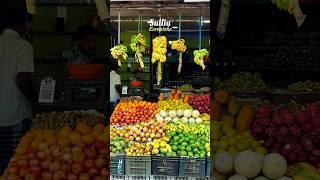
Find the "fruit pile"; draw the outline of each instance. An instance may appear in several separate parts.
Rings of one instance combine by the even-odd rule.
[[[189,96],[184,94],[181,90],[179,90],[173,89],[173,91],[172,89],[168,98],[170,100],[181,100],[186,103],[188,103],[189,99]],[[160,93],[159,98],[158,97],[159,101],[163,101],[165,98],[164,99],[164,94],[162,93]]]
[[[118,66],[121,66],[121,62],[127,59],[128,55],[127,54],[127,47],[123,45],[118,45],[110,49],[111,53],[111,54],[115,60],[116,59],[118,62]]]
[[[134,143],[127,149],[126,150],[126,155],[129,156],[146,156],[151,155],[152,151],[152,144],[150,143],[145,144],[141,143]]]
[[[133,51],[135,52],[135,56],[138,61],[140,64],[140,68],[144,69],[144,63],[142,57],[142,52],[145,52],[145,48],[147,47],[145,37],[144,38],[143,34],[137,34],[139,35],[135,35],[131,37],[131,41],[130,46],[132,50]]]
[[[160,112],[162,110],[177,110],[181,109],[184,110],[188,109],[192,109],[192,108],[189,104],[184,102],[181,100],[177,100],[173,99],[175,100],[167,100],[159,101],[158,104],[158,112]]]
[[[168,136],[170,139],[169,143],[171,147],[172,151],[172,153],[177,155],[180,156],[184,156],[200,158],[201,157],[210,156],[210,151],[206,151],[209,149],[205,147],[207,147],[209,143],[208,138],[202,136],[198,136],[193,133],[189,132],[189,133],[184,132],[182,129],[178,129],[174,131],[168,131]]]
[[[135,101],[125,101],[118,103],[113,112],[111,116],[110,121],[111,125],[126,125],[138,122],[143,122],[152,119],[156,113],[158,107],[157,103],[153,103],[144,101],[133,100]]]
[[[289,85],[288,86],[288,90],[295,92],[313,92],[317,91],[316,92],[320,91],[320,82],[308,81],[304,81],[306,82],[299,82],[293,83]]]
[[[262,154],[266,154],[267,153],[267,149],[262,146],[262,142],[256,141],[252,135],[251,135],[249,131],[239,132],[229,126],[230,125],[224,124],[227,122],[214,121],[213,124],[213,140],[212,140],[214,151],[215,153],[219,153],[225,151],[227,151],[232,154],[235,155],[245,150],[252,150],[256,152],[258,152]]]
[[[162,121],[171,122],[171,121],[175,123],[180,121],[186,123],[202,123],[203,121],[203,120],[200,116],[200,112],[197,110],[192,110],[186,109],[188,110],[183,110],[179,109],[181,110],[168,110],[170,111],[162,110],[158,113],[160,114],[156,114],[155,117],[157,121]]]
[[[207,49],[202,49],[200,50],[196,50],[193,52],[194,56],[194,61],[197,65],[201,66],[203,70],[206,68],[205,63],[208,59],[209,53]]]
[[[176,156],[178,155],[174,152],[172,152],[172,148],[171,147],[168,143],[169,139],[168,137],[163,137],[163,138],[155,140],[152,144],[153,150],[152,148],[152,153],[153,155],[166,156]]]
[[[317,167],[318,169],[320,166],[320,142],[319,138],[320,134],[319,130],[320,126],[320,103],[311,103],[301,108],[298,106],[277,107],[267,104],[262,104],[257,107],[256,112],[256,117],[251,126],[251,134],[257,139],[264,140],[264,145],[269,151],[281,153],[290,163],[301,162],[308,162]]]
[[[283,156],[279,154],[275,153],[271,153],[266,155],[263,155],[259,153],[251,151],[241,151],[238,155],[234,156],[226,151],[219,153],[214,157],[213,166],[214,167],[213,176],[218,179],[239,180],[246,180],[250,179],[257,180],[266,180],[270,179],[285,180],[291,180],[291,178],[285,176],[287,169],[287,163]]]
[[[195,109],[199,111],[201,113],[208,113],[210,110],[210,94],[205,94],[203,95],[198,95],[190,96],[189,100],[189,104]]]
[[[286,175],[293,178],[295,180],[296,180],[303,179],[301,180],[308,179],[320,179],[320,171],[315,168],[311,165],[307,163],[303,162],[299,162],[299,163],[293,165],[289,165],[287,170]]]
[[[120,154],[124,153],[124,150],[128,147],[130,147],[130,144],[127,142],[121,137],[114,137],[116,138],[112,138],[110,142],[110,151],[111,153]]]
[[[229,92],[260,92],[266,90],[267,86],[261,78],[261,75],[258,73],[254,73],[252,74],[248,72],[239,72],[241,73],[237,73],[233,74],[231,78],[223,82],[222,83],[221,85],[223,89],[227,90]]]
[[[204,124],[193,124],[177,123],[179,124],[172,123],[168,123],[165,129],[168,131],[177,131],[177,129],[183,130],[181,131],[184,133],[192,133],[198,136],[201,136],[205,138],[207,140],[205,141],[210,141],[210,127],[208,125]]]
[[[122,138],[129,142],[145,143],[149,142],[149,143],[154,141],[155,139],[159,139],[166,136],[165,129],[164,130],[166,123],[163,121],[156,121],[152,120],[148,122],[143,122],[138,124],[130,125],[132,126],[127,126],[121,129],[119,128],[111,128],[111,138],[118,137]]]
[[[178,90],[183,91],[189,91],[193,90],[193,89],[192,85],[188,84],[185,84],[177,88]]]
[[[104,115],[95,111],[89,110],[91,111],[76,111],[56,112],[40,113],[36,115],[34,119],[32,121],[32,127],[41,129],[40,128],[57,130],[65,126],[70,126],[71,128],[75,128],[76,124],[77,124],[82,121],[87,123],[91,126],[92,126],[98,123],[102,122]]]
[[[68,125],[56,132],[48,129],[30,129],[21,139],[15,151],[14,155],[10,160],[9,164],[0,180],[1,179],[80,179],[105,179],[109,176],[105,161],[106,163],[108,160],[109,152],[107,149],[107,137],[102,135],[105,129],[104,124],[98,124],[93,127],[90,126],[85,123],[79,123],[75,129],[71,129]]]

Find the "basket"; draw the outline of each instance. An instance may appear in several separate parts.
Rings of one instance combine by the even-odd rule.
[[[186,177],[205,177],[206,175],[206,159],[204,158],[193,158],[181,157],[180,159],[179,172],[179,176]]]
[[[115,175],[116,176],[125,175],[125,156],[123,155],[118,155],[112,156],[111,154],[110,159],[110,174],[111,176]]]
[[[150,176],[151,174],[151,156],[126,156],[125,170],[127,176]]]
[[[156,176],[178,176],[179,166],[179,157],[175,157],[159,156],[153,156],[152,159],[152,174]]]
[[[213,167],[212,159],[209,157],[207,158],[206,169],[206,176],[209,177],[211,176],[211,174]]]
[[[102,78],[104,73],[105,73],[105,65],[103,64],[69,64],[66,66],[69,74],[73,79],[82,80],[89,80],[98,79]]]

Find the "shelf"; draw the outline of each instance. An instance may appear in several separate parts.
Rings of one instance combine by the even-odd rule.
[[[320,66],[319,68],[315,68],[311,67],[310,68],[304,67],[295,67],[297,68],[291,67],[293,68],[287,67],[239,67],[240,70],[246,70],[250,71],[259,70],[270,71],[274,70],[281,71],[320,71]]]
[[[150,80],[140,80],[138,81],[143,81],[147,82],[148,81],[152,81]],[[128,81],[129,82],[133,80],[120,80],[123,81]]]

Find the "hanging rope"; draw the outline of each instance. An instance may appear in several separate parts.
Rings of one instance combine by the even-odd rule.
[[[179,35],[178,39],[181,39],[181,13],[179,13]]]
[[[121,17],[120,16],[120,10],[118,10],[118,45],[120,45],[121,40],[120,36],[122,34],[120,33],[121,31],[120,27],[121,29],[120,21]]]
[[[202,36],[201,38],[202,34],[202,26],[201,28],[202,22],[202,16],[200,16],[199,19],[199,50],[201,50]]]
[[[138,35],[140,32],[140,14],[138,17]]]

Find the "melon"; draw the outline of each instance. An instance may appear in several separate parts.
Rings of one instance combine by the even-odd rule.
[[[234,167],[234,157],[228,152],[224,151],[224,152],[219,153],[215,155],[213,163],[214,163],[214,166],[217,171],[217,172],[225,174],[231,173],[233,171]]]
[[[177,111],[177,115],[178,117],[182,117],[184,113],[184,111],[180,109],[178,110]]]
[[[172,122],[173,121],[175,123],[179,121],[179,119],[180,118],[177,117],[173,118]]]
[[[181,119],[184,123],[188,123],[189,122],[188,118],[184,117],[181,118]]]
[[[176,111],[174,110],[170,110],[168,114],[171,118],[175,118],[177,115]]]
[[[191,117],[191,118],[188,119],[188,122],[192,124],[193,123],[197,122],[196,121],[195,119]]]
[[[173,120],[172,119],[171,117],[166,117],[164,120],[169,122]]]
[[[284,176],[284,177],[279,178],[276,180],[292,180],[292,178]]]
[[[240,175],[233,175],[235,176],[231,176],[228,180],[247,180],[249,179],[245,177]]]
[[[184,110],[183,116],[187,118],[190,118],[192,115],[192,111],[190,110]]]
[[[195,122],[196,120],[196,123],[202,123],[204,121],[200,118],[196,118]]]
[[[193,110],[192,113],[192,117],[194,118],[198,118],[200,116],[200,112],[197,110]]]
[[[160,113],[161,117],[166,118],[168,115],[167,111],[163,110],[161,110]]]
[[[253,179],[254,180],[269,180],[269,179],[263,176],[260,176]]]
[[[238,174],[248,178],[253,178],[257,176],[260,172],[262,168],[263,160],[260,154],[256,152],[250,151],[244,151],[240,153],[235,157],[235,159],[234,166],[235,170]]]
[[[276,179],[280,178],[284,176],[287,170],[287,162],[283,156],[277,153],[270,153],[264,157],[263,164],[263,172],[265,176],[271,179]]]

